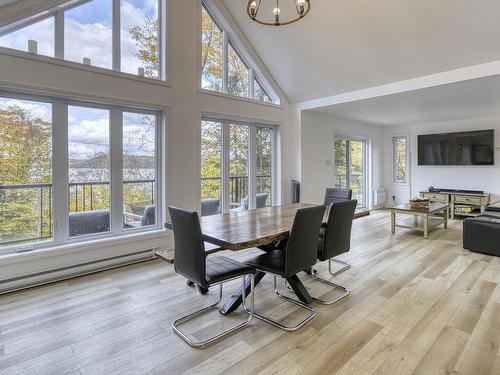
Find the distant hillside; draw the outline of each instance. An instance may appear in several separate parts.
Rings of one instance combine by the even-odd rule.
[[[109,157],[105,154],[99,154],[94,157],[90,159],[83,160],[77,159],[69,159],[69,164],[70,168],[77,169],[90,169],[94,168],[98,169],[109,168]],[[129,169],[153,169],[155,165],[155,158],[151,156],[123,155],[123,162],[124,168]]]

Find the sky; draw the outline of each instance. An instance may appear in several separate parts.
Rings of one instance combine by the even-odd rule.
[[[112,27],[111,0],[94,0],[90,2],[69,10],[65,14],[65,59],[74,61],[82,62],[84,57],[90,58],[93,65],[107,68],[111,68],[112,34]],[[121,29],[122,71],[137,74],[138,68],[144,66],[136,57],[137,48],[135,42],[130,37],[129,31],[132,27],[143,24],[146,17],[157,18],[157,0],[121,0]],[[38,53],[54,57],[54,20],[50,18],[4,36],[0,38],[0,46],[27,51],[28,40],[32,39],[38,41]]]

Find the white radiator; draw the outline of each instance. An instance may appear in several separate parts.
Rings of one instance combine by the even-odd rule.
[[[374,190],[374,206],[376,206],[384,204],[387,200],[387,193],[385,189],[377,189],[379,190]]]

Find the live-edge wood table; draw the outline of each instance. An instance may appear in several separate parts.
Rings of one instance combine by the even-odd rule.
[[[302,208],[313,207],[313,204],[298,203],[279,206],[272,206],[252,210],[232,212],[217,215],[201,217],[200,222],[203,238],[207,242],[228,250],[237,251],[267,245],[287,238],[297,210]],[[286,279],[299,299],[308,304],[314,301],[298,277],[295,275]],[[228,314],[236,310],[242,302],[242,287],[240,286],[219,311],[223,314]],[[266,276],[264,272],[257,271],[255,277],[255,286]],[[248,281],[246,288],[247,296],[250,291],[250,285]],[[172,229],[172,225],[166,222],[165,227]]]

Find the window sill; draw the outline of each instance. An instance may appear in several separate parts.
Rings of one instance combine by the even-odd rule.
[[[25,252],[0,255],[0,264],[4,265],[13,264],[21,262],[30,261],[53,256],[66,255],[73,254],[115,245],[125,244],[136,241],[144,241],[149,239],[168,238],[170,235],[166,229],[156,229],[154,230],[144,231],[136,233],[128,233],[103,239],[96,239],[44,248]]]
[[[41,62],[84,71],[135,81],[155,85],[166,87],[170,87],[168,80],[164,80],[151,78],[143,77],[128,73],[116,71],[100,67],[90,65],[86,65],[79,63],[48,56],[21,51],[5,47],[0,47],[0,54],[2,54],[34,61]]]
[[[267,106],[273,108],[283,109],[284,108],[282,104],[278,104],[265,102],[249,98],[232,95],[226,93],[209,90],[201,88],[199,88],[197,93],[216,96],[223,98],[236,100],[254,104],[262,105]]]

